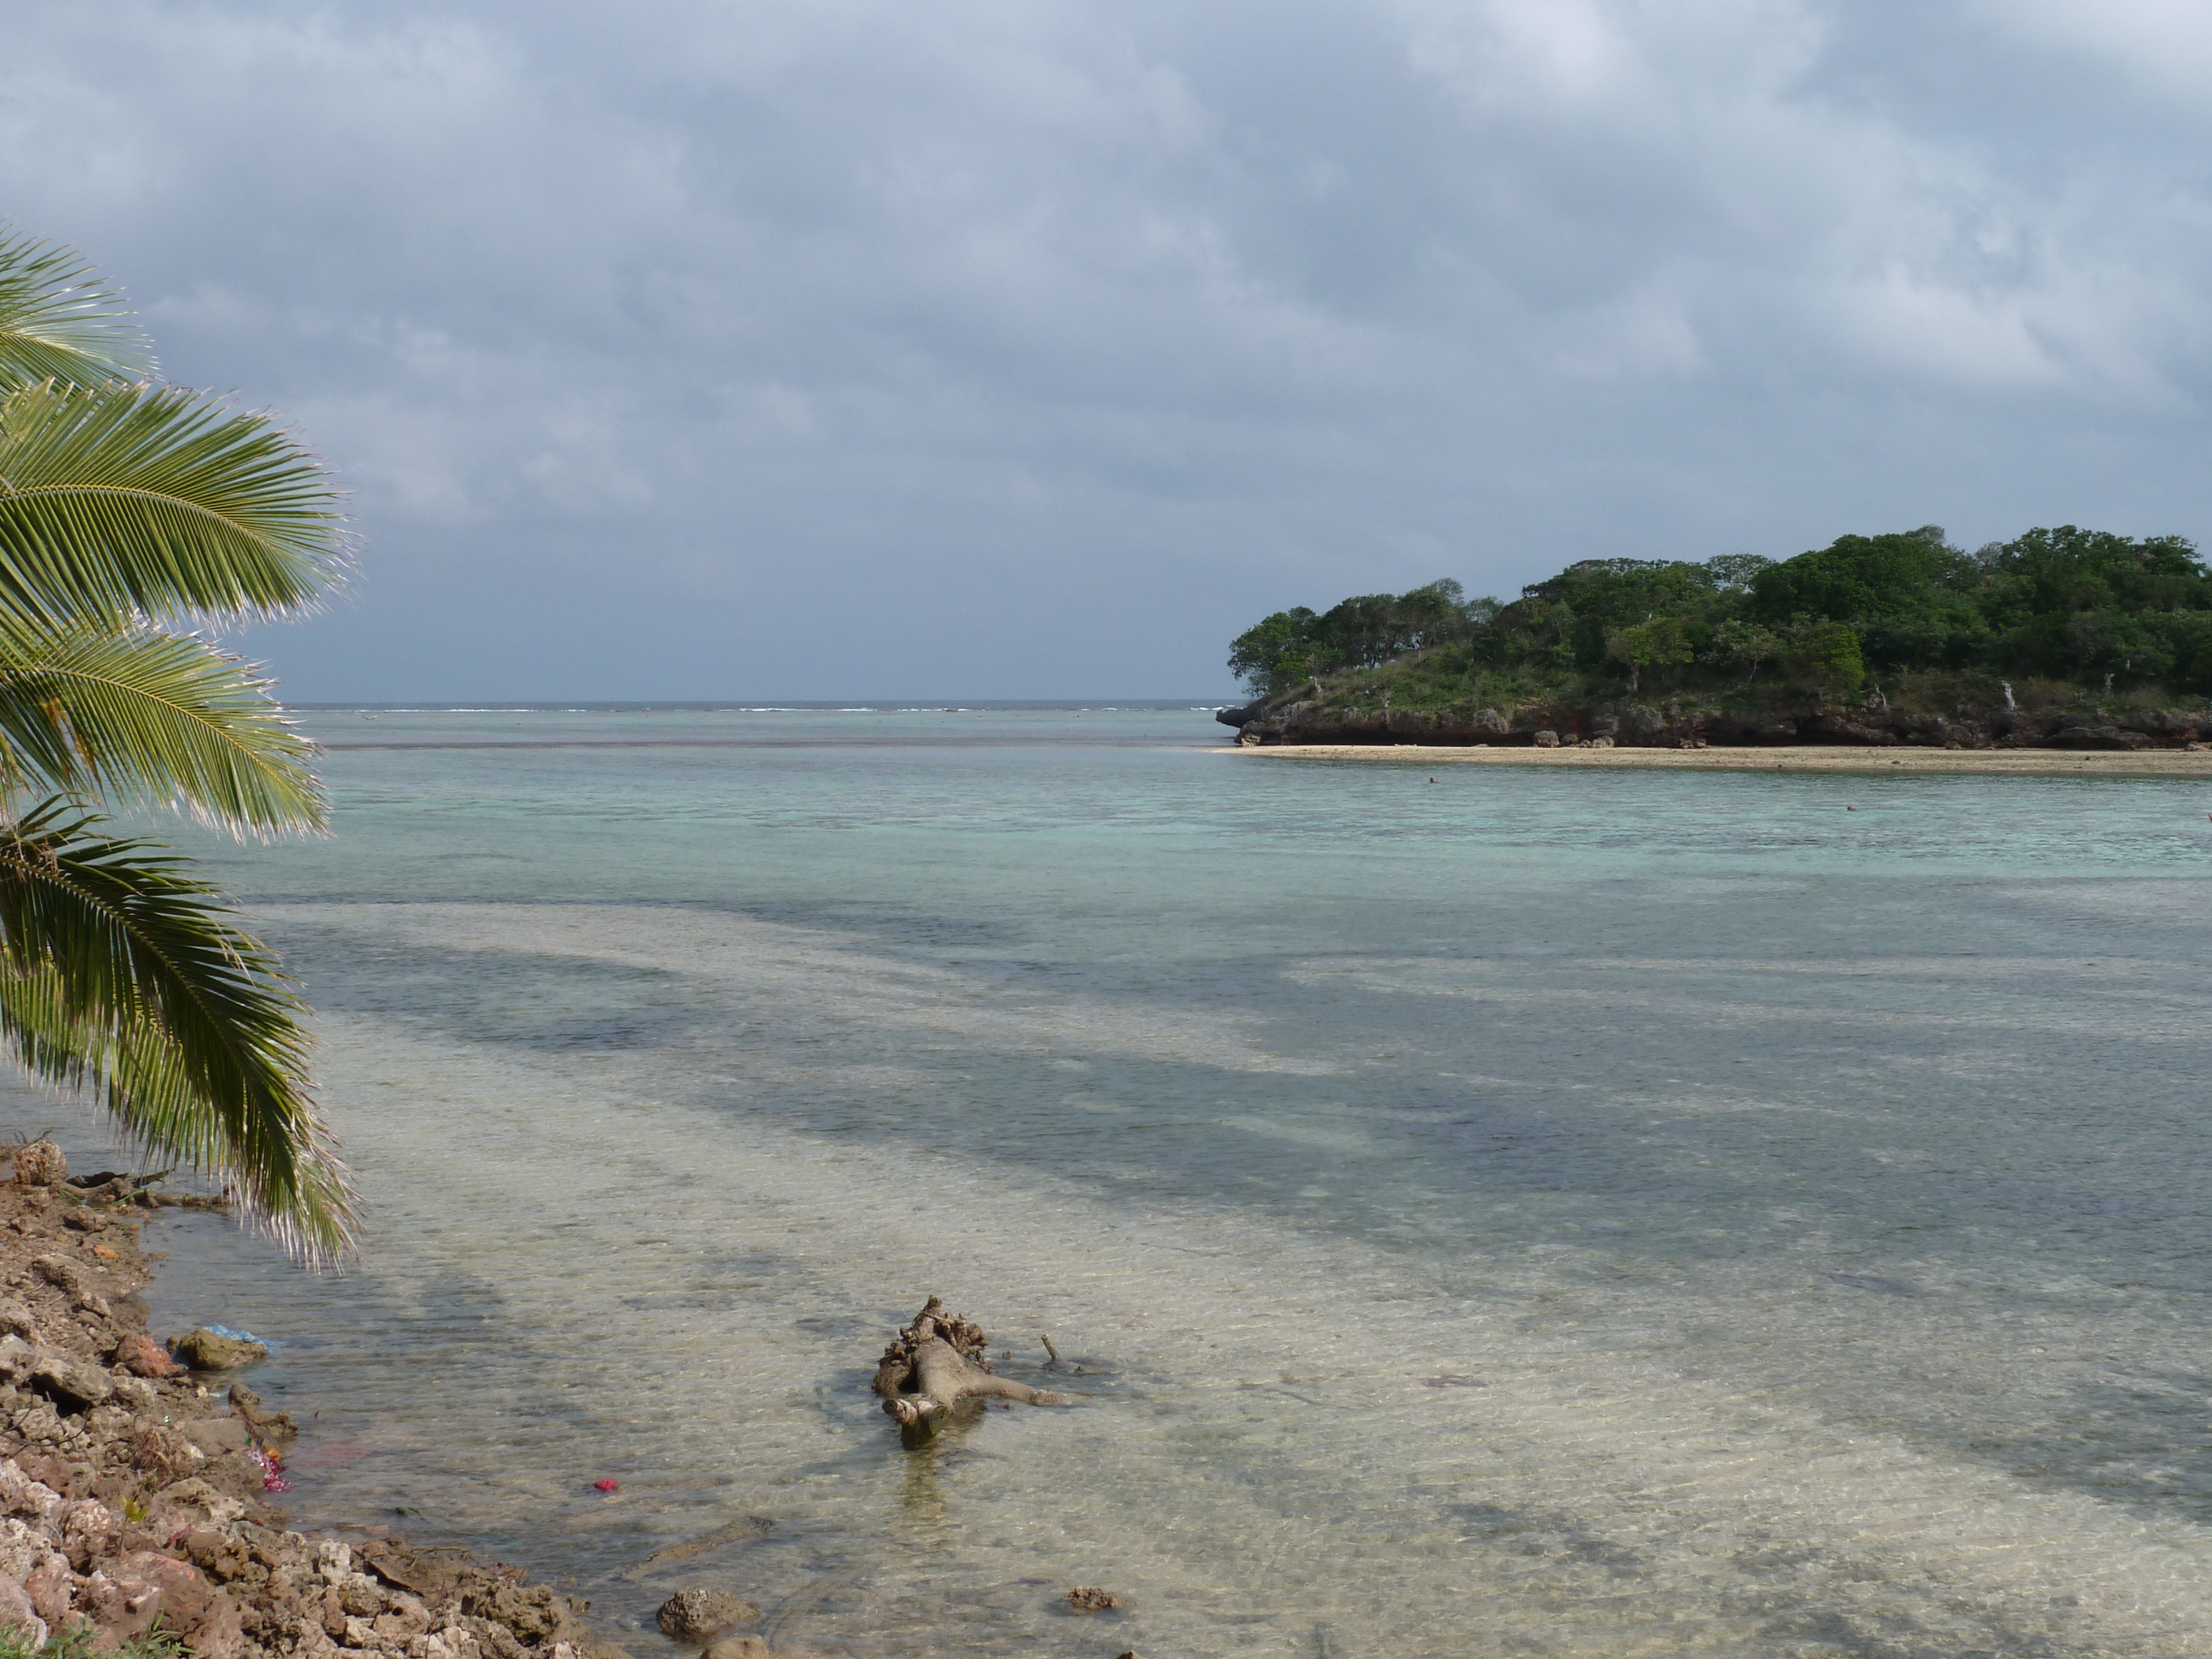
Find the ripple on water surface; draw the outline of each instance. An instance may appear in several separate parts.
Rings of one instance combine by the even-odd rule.
[[[303,1281],[201,1217],[157,1224],[179,1262],[157,1315],[242,1324],[285,1340],[264,1379],[312,1420],[295,1482],[301,1520],[388,1525],[568,1576],[648,1655],[650,1610],[675,1583],[722,1581],[769,1607],[778,1639],[817,1653],[2202,1653],[2211,1500],[2202,1115],[2205,810],[2190,785],[1447,773],[1437,787],[1385,769],[1259,767],[1189,750],[1167,715],[1121,715],[1125,744],[918,745],[866,761],[832,748],[338,754],[339,842],[225,860],[323,1010],[325,1092],[375,1206],[371,1257],[343,1279]],[[1041,1378],[1048,1332],[1077,1407],[1000,1413],[908,1455],[865,1391],[880,1342],[933,1290],[984,1321],[1018,1376]],[[1079,1582],[1116,1589],[1125,1611],[1078,1618],[1058,1599]],[[729,1527],[729,1539],[672,1567],[637,1568],[654,1550]]]

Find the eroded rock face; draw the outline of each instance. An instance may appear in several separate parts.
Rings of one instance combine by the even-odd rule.
[[[677,1641],[703,1644],[732,1626],[750,1622],[759,1618],[761,1610],[757,1605],[723,1590],[702,1587],[690,1587],[676,1592],[659,1610],[655,1620],[663,1632]]]
[[[2075,750],[2136,750],[2156,747],[2151,737],[2142,732],[2102,722],[2065,726],[2049,738],[2050,746]]]
[[[1686,708],[1680,704],[1527,708],[1510,716],[1501,709],[1348,710],[1308,698],[1220,712],[1219,720],[1238,715],[1238,742],[1244,745],[1418,744],[1447,746],[1543,743],[1542,732],[1554,731],[1561,745],[1605,737],[1623,746],[1671,748],[1815,744],[1876,747],[1901,744],[1977,749],[2001,746],[2120,750],[2185,747],[2212,732],[2212,717],[2180,709],[2137,711],[2121,716],[2067,714],[2031,717],[2002,710],[1960,716],[1893,709],[1879,693],[1844,703],[1807,706],[1785,713]]]

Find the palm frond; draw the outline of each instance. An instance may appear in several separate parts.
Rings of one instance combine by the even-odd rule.
[[[0,224],[0,392],[52,379],[84,385],[149,375],[155,367],[149,343],[125,307],[121,292],[100,278],[91,264],[65,246],[12,232]]]
[[[219,1138],[208,1133],[209,1121],[178,1046],[156,1027],[143,1024],[121,1033],[88,1030],[68,998],[59,971],[49,966],[27,975],[0,974],[0,1037],[30,1073],[66,1091],[91,1091],[128,1140],[158,1160],[171,1160],[220,1179],[230,1178],[233,1166]],[[310,1117],[295,1160],[295,1181],[305,1191],[304,1202],[295,1206],[311,1216],[343,1218],[342,1225],[306,1224],[271,1212],[241,1187],[238,1201],[246,1224],[276,1237],[295,1256],[317,1265],[332,1262],[352,1252],[356,1198],[335,1143],[319,1117]]]
[[[19,775],[52,792],[96,797],[107,805],[173,808],[235,835],[320,830],[327,823],[323,789],[308,764],[316,747],[293,726],[250,665],[197,638],[142,626],[115,632],[82,629],[38,641],[0,627],[0,736]]]
[[[185,873],[187,861],[142,842],[106,837],[100,818],[52,799],[0,835],[0,1029],[39,1074],[63,1083],[96,1084],[125,1129],[151,1149],[234,1183],[246,1216],[300,1255],[324,1260],[350,1249],[356,1218],[350,1183],[313,1109],[302,1006],[267,949],[232,924],[214,889]]]
[[[117,384],[78,387],[45,383],[16,390],[0,401],[0,607],[38,626],[116,625],[131,616],[270,617],[301,613],[343,577],[349,547],[335,489],[320,462],[266,416],[236,411],[219,399],[183,389]]]

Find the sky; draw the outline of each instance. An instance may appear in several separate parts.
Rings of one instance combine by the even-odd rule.
[[[326,614],[244,637],[294,700],[1224,696],[1227,641],[1267,612],[1449,577],[1505,596],[1581,557],[1787,556],[1841,535],[1941,524],[1968,547],[2048,523],[2212,539],[2212,9],[2197,0],[931,0],[441,1],[6,0],[0,9],[0,219],[77,246],[132,295],[172,379],[275,410],[330,461],[350,492],[358,569]]]

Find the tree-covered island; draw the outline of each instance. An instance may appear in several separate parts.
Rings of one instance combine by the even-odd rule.
[[[1302,607],[1272,614],[1235,640],[1228,664],[1255,695],[1249,707],[1220,712],[1246,743],[1606,743],[1657,745],[1826,743],[2126,749],[2187,744],[2212,723],[2212,573],[2182,537],[2130,538],[2069,526],[2039,529],[1971,553],[1950,544],[1940,527],[1843,538],[1782,562],[1740,553],[1699,562],[1616,559],[1582,561],[1509,601],[1468,598],[1448,579],[1405,593],[1350,597],[1323,613]]]

